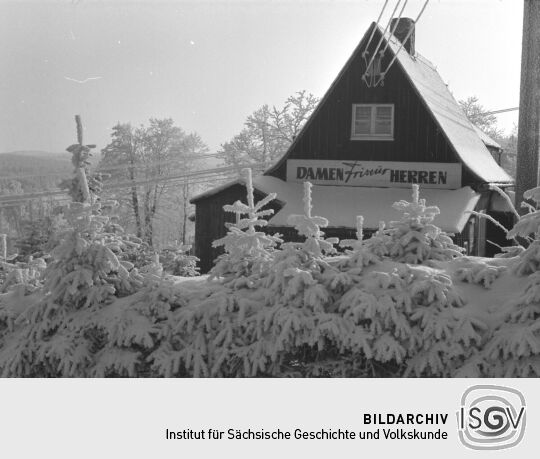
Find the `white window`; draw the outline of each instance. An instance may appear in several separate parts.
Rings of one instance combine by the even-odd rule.
[[[351,140],[393,140],[394,124],[394,104],[353,104]]]

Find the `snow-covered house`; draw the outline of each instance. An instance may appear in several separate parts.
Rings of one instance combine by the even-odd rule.
[[[254,182],[256,200],[276,191],[275,213],[269,220],[268,231],[283,233],[285,239],[295,238],[295,233],[287,225],[287,215],[301,212],[302,182],[307,180],[313,183],[314,214],[326,217],[330,223],[325,232],[328,236],[353,237],[357,215],[364,215],[364,228],[375,230],[381,220],[390,221],[398,217],[391,203],[409,198],[411,183],[420,183],[421,197],[442,210],[434,222],[444,230],[455,234],[455,242],[467,248],[468,253],[483,255],[491,253],[487,240],[504,245],[504,235],[492,224],[467,213],[473,210],[496,214],[499,219],[511,219],[500,196],[489,189],[492,184],[504,188],[513,185],[512,179],[496,162],[476,129],[471,125],[434,66],[415,51],[414,21],[406,18],[394,21],[386,33],[374,23],[370,27],[298,136],[281,159]],[[236,217],[224,212],[222,207],[239,199],[245,201],[245,187],[240,180],[205,192],[191,200],[196,206],[195,254],[201,259],[201,271],[207,271],[218,254],[211,244],[226,233],[225,223]]]

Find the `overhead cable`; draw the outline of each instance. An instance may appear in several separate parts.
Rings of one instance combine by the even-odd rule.
[[[401,2],[401,0],[398,0],[394,9],[377,45],[374,51],[363,75],[361,79],[363,80],[369,85],[366,79],[365,78],[379,50],[386,33],[391,23],[391,21]]]
[[[375,84],[375,86],[383,80],[386,74],[389,70],[397,58],[404,45],[408,40],[412,34],[415,29],[415,27],[411,27],[404,39],[402,40],[398,49],[395,53],[392,59],[388,65],[385,71],[381,72],[379,82]],[[416,27],[416,25],[418,22],[429,2],[429,0],[426,0],[414,23]]]

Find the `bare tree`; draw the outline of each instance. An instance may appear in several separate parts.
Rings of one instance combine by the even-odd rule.
[[[160,206],[171,185],[167,178],[174,174],[182,174],[189,175],[200,163],[194,157],[203,158],[208,149],[199,136],[195,133],[187,134],[170,119],[157,119],[151,118],[148,126],[141,126],[135,129],[128,124],[118,124],[113,128],[112,142],[103,149],[99,168],[110,172],[113,179],[117,181],[127,180],[130,206],[137,234],[153,246],[154,240],[154,224]],[[113,195],[125,203],[126,192],[124,188]],[[187,192],[184,200],[190,200]]]
[[[244,167],[249,166],[259,169],[266,169],[282,156],[298,134],[318,103],[318,99],[305,91],[300,91],[289,97],[281,108],[264,105],[249,115],[244,124],[243,130],[228,142],[222,144],[220,152],[222,158],[226,164],[235,166],[239,171]]]

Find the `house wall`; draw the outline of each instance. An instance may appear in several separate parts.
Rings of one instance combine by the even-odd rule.
[[[376,161],[395,161],[455,163],[459,161],[453,148],[412,86],[396,61],[384,79],[384,85],[369,88],[361,79],[366,67],[363,57],[358,51],[316,114],[290,150],[287,159],[353,160]],[[351,140],[352,104],[369,103],[394,104],[394,140]],[[276,169],[271,170],[268,174],[286,180],[286,161],[282,161]],[[464,166],[462,181],[463,186],[473,184],[473,178]],[[390,59],[388,50],[387,56],[383,61],[382,69],[386,67]],[[372,42],[372,47],[379,41],[375,37]],[[358,49],[363,49],[362,43]]]

